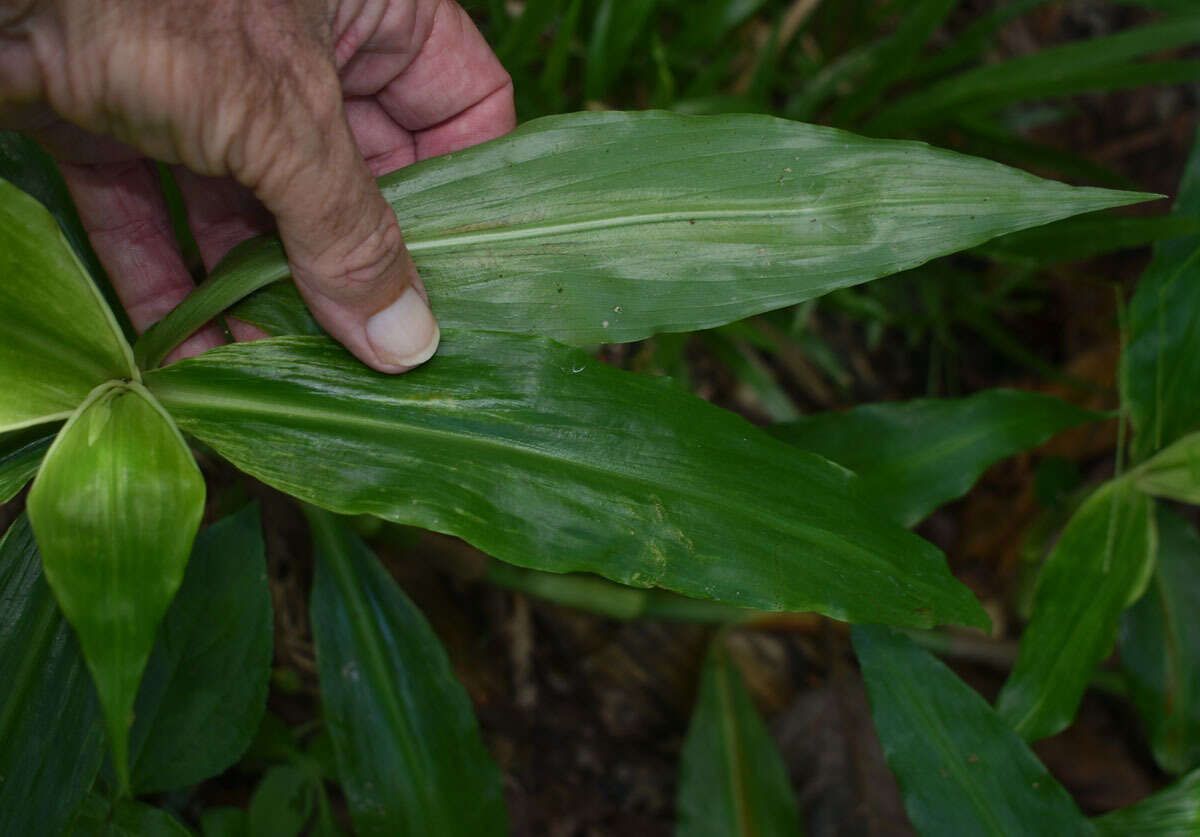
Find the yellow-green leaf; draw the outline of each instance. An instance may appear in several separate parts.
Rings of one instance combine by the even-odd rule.
[[[119,779],[127,786],[128,730],[138,685],[154,641],[156,629],[181,582],[203,509],[205,488],[199,469],[169,416],[140,384],[99,386],[69,420],[49,450],[29,495],[28,512],[42,555],[45,575],[64,613],[75,630],[103,706]]]

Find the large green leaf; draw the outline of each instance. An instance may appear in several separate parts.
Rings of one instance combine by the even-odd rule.
[[[698,697],[682,752],[676,837],[771,837],[775,835],[800,835],[801,829],[795,795],[784,764],[737,671],[717,639],[713,645],[703,671]]]
[[[310,508],[308,515],[316,546],[317,562],[312,598],[312,620],[325,715],[337,755],[339,775],[358,835],[422,834],[430,837],[503,835],[508,832],[499,772],[484,748],[468,695],[455,677],[441,644],[423,617],[361,541],[325,512]]]
[[[1025,740],[1034,740],[1055,734],[1070,724],[1095,668],[1111,651],[1116,637],[1120,613],[1142,594],[1154,564],[1156,540],[1152,501],[1124,479],[1102,485],[1075,513],[1043,566],[1038,579],[1032,619],[1021,638],[1017,662],[997,700],[997,710]]]
[[[1103,416],[1055,398],[1037,393],[1008,390],[989,390],[963,399],[920,399],[906,402],[870,404],[842,412],[820,413],[769,428],[772,435],[800,448],[818,453],[856,472],[863,498],[893,519],[911,527],[939,506],[965,494],[989,465],[1036,445],[1062,430]]]
[[[1193,837],[1200,832],[1200,771],[1194,771],[1167,788],[1131,806],[1111,812],[1094,820],[1098,833],[1104,837]]]
[[[0,682],[0,834],[30,837],[55,836],[76,804],[84,797],[100,766],[103,744],[99,705],[76,641],[43,578],[37,548],[26,516],[20,516],[0,542]]]
[[[405,168],[379,181],[394,208],[443,326],[547,335],[575,345],[636,340],[663,331],[686,331],[718,325],[893,273],[1004,234],[1084,212],[1145,200],[1149,195],[1069,187],[990,162],[914,143],[867,139],[829,128],[752,115],[695,117],[666,113],[593,112],[541,118],[493,142]],[[173,345],[220,310],[288,272],[281,247],[250,245],[214,272],[212,282],[226,287],[219,295],[197,290],[198,298],[144,336],[159,348],[144,354],[152,366]],[[243,270],[243,256],[258,263]]]
[[[852,636],[868,691],[874,721],[887,761],[897,778],[911,822],[924,837],[978,835],[1001,837],[1023,834],[1088,835],[1095,832],[1066,791],[981,696],[955,676],[946,666],[902,635],[880,626],[855,626]]]
[[[257,506],[251,506],[202,531],[197,538],[181,586],[163,621],[138,694],[131,737],[132,786],[138,794],[187,786],[221,772],[241,756],[255,734],[264,712],[273,646],[271,601]]]
[[[1155,573],[1145,595],[1123,615],[1120,634],[1121,664],[1129,680],[1133,701],[1149,734],[1150,746],[1162,769],[1178,774],[1200,765],[1200,538],[1194,526],[1173,512],[1160,507],[1157,517],[1159,540]]]
[[[1134,442],[1135,456],[1141,460],[1200,426],[1200,318],[1195,313],[1200,310],[1200,235],[1160,242],[1129,306],[1129,342],[1121,360],[1123,395],[1137,433]],[[1200,137],[1198,133],[1173,212],[1174,217],[1200,219]]]
[[[128,787],[128,732],[138,684],[152,647],[158,625],[180,583],[204,505],[204,481],[191,454],[171,420],[141,384],[99,386],[62,429],[49,451],[28,496],[29,517],[40,547],[46,577],[79,640],[103,707],[118,777],[123,787]]]
[[[315,504],[346,514],[366,513],[462,537],[499,558],[536,569],[597,572],[619,582],[772,610],[814,610],[847,620],[876,620],[923,626],[946,621],[985,625],[987,617],[969,591],[951,577],[938,550],[857,503],[843,468],[775,441],[744,421],[661,380],[615,370],[586,354],[537,337],[446,331],[436,360],[399,378],[374,373],[324,337],[290,337],[226,346],[155,371],[147,379],[182,428],[258,479]]]
[[[58,432],[60,425],[53,423],[20,429],[0,434],[0,503],[8,502],[34,477],[50,445]]]
[[[137,377],[130,351],[111,312],[49,212],[38,201],[6,181],[0,179],[0,331],[5,337],[0,343],[0,432],[67,417],[97,385],[111,379]]]
[[[1191,504],[1200,504],[1200,432],[1193,432],[1181,438],[1156,454],[1141,466],[1131,475],[1139,489],[1152,495]]]

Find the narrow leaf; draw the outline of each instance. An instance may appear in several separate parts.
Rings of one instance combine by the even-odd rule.
[[[703,671],[699,693],[682,752],[676,837],[771,837],[775,835],[800,835],[801,829],[795,795],[782,758],[754,706],[741,678],[718,640],[712,646]]]
[[[1094,820],[1097,831],[1103,837],[1193,837],[1200,832],[1200,771],[1194,771],[1172,785],[1133,805],[1107,814]]]
[[[1000,237],[976,249],[979,254],[996,261],[1033,266],[1038,266],[1078,261],[1121,250],[1137,248],[1170,238],[1200,235],[1200,216],[1188,217],[1173,215],[1151,218],[1124,217],[1106,214],[1067,219],[1041,227]]]
[[[1132,78],[1140,68],[1154,66],[1130,64],[1130,60],[1200,40],[1200,14],[1189,14],[1127,30],[1116,34],[1043,50],[1032,55],[984,65],[923,88],[893,104],[868,125],[868,130],[875,132],[901,127],[910,130],[914,124],[952,117],[965,106],[973,108],[997,108],[1017,101],[1121,86],[1135,86],[1145,80]]]
[[[1103,417],[1056,398],[1036,393],[996,389],[960,399],[920,399],[899,403],[870,404],[846,411],[817,414],[771,427],[769,433],[799,448],[818,453],[856,472],[863,497],[891,518],[911,527],[941,505],[965,494],[988,467],[998,461],[1039,444],[1061,430]]]
[[[195,461],[170,419],[140,384],[100,386],[68,421],[50,449],[28,497],[29,516],[40,547],[45,574],[69,623],[74,627],[103,706],[117,775],[123,787],[128,787],[128,733],[138,685],[160,621],[180,583],[204,505],[204,483]]]
[[[898,780],[907,812],[917,830],[926,837],[972,835],[1003,837],[1019,834],[1089,835],[1095,832],[1066,791],[981,696],[955,676],[944,664],[903,636],[881,626],[855,626],[852,635],[870,699],[872,714],[888,763]]]
[[[1132,474],[1138,488],[1151,495],[1194,505],[1200,504],[1200,432],[1195,432],[1183,437],[1155,455]]]
[[[0,334],[0,388],[5,392],[0,402],[0,432],[67,417],[94,387],[110,379],[136,377],[128,347],[110,311],[49,212],[39,202],[6,181],[0,179]]]
[[[244,754],[263,718],[273,649],[272,612],[264,550],[257,507],[251,506],[202,531],[198,536],[180,588],[165,617],[147,667],[136,702],[131,739],[132,782],[135,793],[141,794],[184,787],[220,773]]]
[[[417,163],[381,179],[443,327],[539,334],[577,345],[638,340],[659,332],[687,331],[716,326],[897,272],[1004,234],[1085,212],[1147,200],[1151,195],[1069,187],[990,162],[914,143],[862,138],[833,129],[754,115],[697,117],[666,113],[592,112],[536,119],[504,138],[448,156]],[[171,320],[147,332],[140,342],[155,341],[155,351],[138,350],[145,366],[156,361],[196,326],[288,270],[281,248],[262,243],[235,254],[213,275],[222,292],[197,291]],[[243,270],[242,259],[260,261]]]
[[[290,337],[224,347],[153,372],[152,385],[182,427],[250,474],[301,499],[344,514],[370,514],[459,536],[503,560],[538,569],[594,572],[635,587],[659,586],[689,595],[769,610],[814,610],[847,620],[876,619],[917,626],[950,621],[986,625],[986,617],[973,595],[951,577],[937,549],[855,502],[847,472],[817,456],[793,450],[734,416],[657,379],[615,370],[583,353],[536,337],[443,331],[443,348],[431,364],[397,378],[372,372],[326,338]]]
[[[1059,732],[1071,723],[1094,669],[1112,651],[1121,612],[1140,596],[1153,569],[1156,541],[1152,500],[1124,480],[1104,484],[1087,499],[1072,518],[1042,568],[1038,580],[1032,620],[1022,635],[1017,662],[997,700],[997,711],[1025,740],[1036,740]]]
[[[1143,275],[1129,308],[1129,342],[1122,359],[1123,402],[1127,403],[1136,433],[1134,445],[1136,459],[1143,459],[1200,426],[1200,318],[1195,315],[1200,309],[1200,235],[1161,242],[1155,249],[1154,259]],[[1197,134],[1172,215],[1177,218],[1200,219],[1200,138]]]
[[[42,575],[38,550],[27,519],[23,514],[0,541],[0,672],[4,673],[0,680],[0,835],[55,835],[87,792],[99,768],[104,748],[99,705],[76,641]]]
[[[500,776],[483,745],[468,696],[455,677],[441,644],[423,617],[360,540],[324,512],[310,508],[308,515],[316,546],[317,561],[312,600],[312,620],[325,715],[336,753],[340,778],[358,835],[422,834],[428,837],[501,835],[508,832]]]
[[[34,477],[60,426],[53,424],[40,425],[0,434],[0,503],[8,502]]]
[[[1194,526],[1175,513],[1160,507],[1157,517],[1159,540],[1155,573],[1145,595],[1123,615],[1120,634],[1121,665],[1129,680],[1133,701],[1149,735],[1151,749],[1158,764],[1169,773],[1181,773],[1200,765],[1200,538]]]

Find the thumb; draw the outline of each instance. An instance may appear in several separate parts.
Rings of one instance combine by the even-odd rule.
[[[246,172],[234,174],[253,187],[257,196],[274,216],[298,289],[321,325],[368,366],[385,373],[403,372],[428,360],[437,349],[440,333],[416,269],[406,248],[394,213],[378,189],[356,147],[345,116],[340,88],[334,75],[310,103],[314,108],[290,108],[283,120],[272,120],[263,142],[243,145]]]

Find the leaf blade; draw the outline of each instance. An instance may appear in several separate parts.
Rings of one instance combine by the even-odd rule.
[[[1058,733],[1071,723],[1094,669],[1113,648],[1121,612],[1140,595],[1153,568],[1156,545],[1152,499],[1135,490],[1126,479],[1107,483],[1091,495],[1073,516],[1040,572],[1032,619],[1021,638],[1017,661],[997,700],[997,710],[1025,740],[1034,740]]]
[[[421,614],[390,577],[364,544],[324,511],[305,509],[315,540],[317,561],[312,603],[312,617],[324,707],[337,756],[339,771],[357,833],[364,835],[390,835],[399,832],[433,835],[502,835],[508,833],[499,773],[483,746],[469,698],[454,675],[441,644]]]
[[[372,373],[327,339],[307,337],[281,338],[222,348],[154,372],[148,380],[183,428],[253,475],[308,502],[345,514],[366,513],[459,536],[506,561],[556,572],[591,571],[632,586],[660,586],[693,596],[766,609],[818,610],[842,619],[888,619],[922,626],[941,620],[986,625],[986,617],[971,594],[951,577],[934,547],[854,504],[845,470],[768,438],[744,421],[657,380],[614,370],[580,352],[541,339],[497,334],[443,332],[443,349],[434,361],[400,379]],[[764,492],[763,485],[793,487],[792,492]]]
[[[204,483],[196,463],[170,419],[140,385],[99,387],[63,427],[51,448],[28,496],[29,517],[40,546],[46,578],[77,635],[103,707],[119,781],[128,788],[128,725],[142,671],[152,648],[156,628],[180,583],[203,508]]]
[[[875,723],[889,765],[898,778],[909,816],[922,835],[988,834],[996,837],[1027,832],[1033,823],[1048,833],[1089,835],[1095,833],[1069,795],[984,699],[930,654],[896,632],[880,626],[859,625],[852,629],[853,644],[862,666]]]

